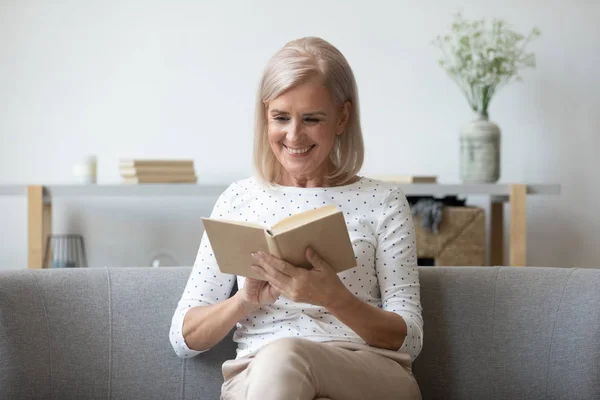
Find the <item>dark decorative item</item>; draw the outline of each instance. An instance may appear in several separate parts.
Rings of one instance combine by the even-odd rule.
[[[84,240],[82,236],[78,234],[61,234],[57,235],[51,235],[48,237],[44,261],[44,268],[76,268],[87,267],[87,261],[85,249]]]
[[[442,198],[436,198],[429,196],[408,196],[407,199],[410,205],[413,216],[419,218],[421,222],[421,226],[425,232],[439,234],[439,225],[441,224],[443,217],[443,212],[445,207],[464,207],[466,204],[466,200],[459,199],[457,196],[446,196]]]

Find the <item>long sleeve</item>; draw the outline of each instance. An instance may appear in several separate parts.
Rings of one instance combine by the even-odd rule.
[[[190,349],[183,338],[182,329],[185,315],[191,308],[215,304],[228,298],[233,287],[235,276],[221,273],[219,269],[205,231],[202,236],[196,259],[191,273],[173,316],[170,331],[170,341],[177,355],[182,358],[188,358],[193,357],[207,350],[199,351]],[[228,218],[230,213],[231,192],[233,192],[232,185],[219,197],[211,213],[211,218]]]
[[[416,240],[415,231],[409,204],[403,192],[399,189],[393,189],[383,202],[377,230],[376,269],[381,293],[382,309],[397,313],[405,320],[407,327],[407,335],[404,342],[399,351],[410,354],[414,361],[423,347],[423,323],[420,300],[420,289],[418,272],[414,269],[417,265]]]

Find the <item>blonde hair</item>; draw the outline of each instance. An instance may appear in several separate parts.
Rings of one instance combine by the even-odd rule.
[[[270,184],[274,183],[281,177],[282,167],[272,150],[268,142],[266,108],[269,102],[289,89],[299,85],[316,76],[322,78],[323,85],[329,92],[335,105],[340,111],[346,102],[350,102],[350,113],[345,132],[336,136],[336,142],[330,154],[334,169],[326,178],[331,183],[341,185],[346,183],[358,173],[362,166],[364,158],[364,147],[360,122],[358,96],[354,75],[346,59],[338,49],[323,39],[312,37],[306,37],[289,42],[270,59],[264,70],[257,95],[255,113],[254,152],[254,167],[260,179],[264,182]]]

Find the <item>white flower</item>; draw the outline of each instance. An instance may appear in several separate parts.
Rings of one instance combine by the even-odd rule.
[[[434,43],[442,52],[442,57],[439,61],[440,65],[459,86],[472,108],[481,113],[486,114],[491,99],[500,87],[514,80],[519,80],[518,71],[523,68],[530,67],[535,67],[535,57],[533,53],[525,54],[524,49],[529,42],[540,35],[540,31],[536,28],[526,37],[510,29],[504,21],[493,19],[490,28],[486,26],[485,20],[481,20],[469,22],[463,19],[461,13],[457,11],[450,33],[437,37]]]

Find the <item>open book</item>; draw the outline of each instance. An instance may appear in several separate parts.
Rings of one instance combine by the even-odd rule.
[[[249,267],[255,262],[251,256],[252,252],[261,251],[272,254],[298,267],[307,268],[312,268],[305,255],[306,248],[310,246],[338,273],[356,266],[356,261],[343,213],[335,205],[331,205],[293,215],[282,220],[273,226],[269,227],[243,222],[206,218],[202,218],[204,227],[220,270],[225,273],[265,280]]]

